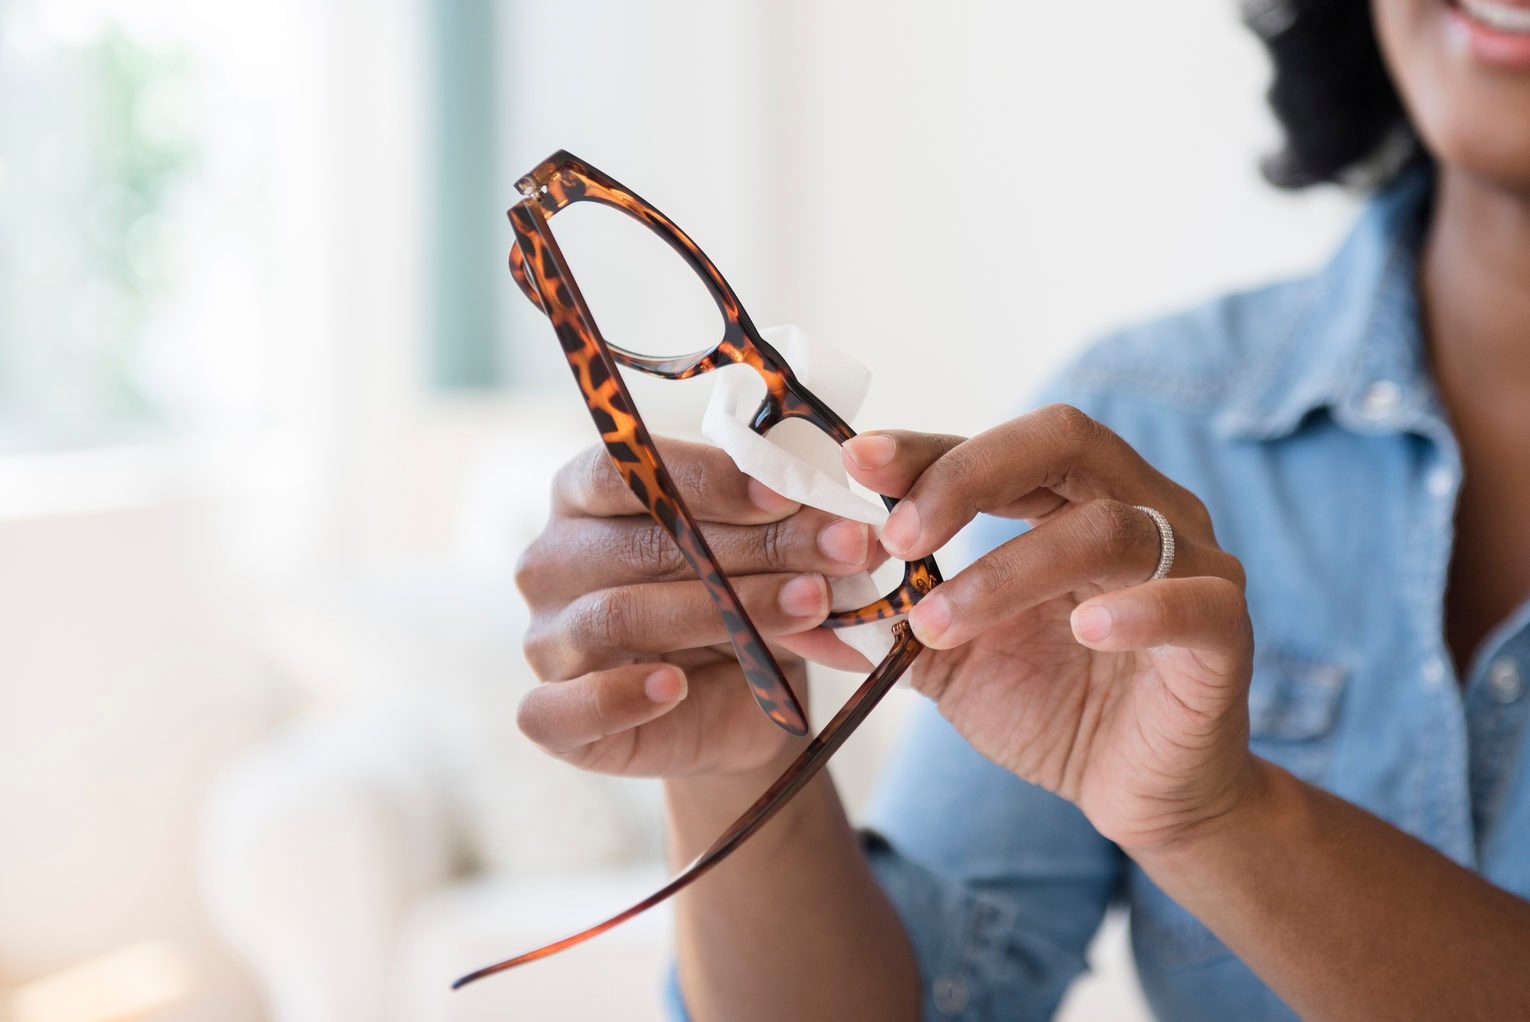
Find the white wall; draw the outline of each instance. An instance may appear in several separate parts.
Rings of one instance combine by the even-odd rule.
[[[1257,159],[1276,137],[1261,100],[1268,73],[1257,43],[1236,21],[1236,5],[1220,0],[1163,4],[897,3],[776,4],[778,53],[791,71],[778,96],[777,139],[786,146],[774,171],[787,186],[789,228],[770,232],[782,284],[762,292],[772,306],[757,319],[799,318],[872,364],[879,373],[864,423],[969,432],[1006,418],[1060,359],[1103,330],[1211,295],[1317,264],[1349,219],[1349,201],[1333,193],[1295,198],[1276,193],[1258,178]]]
[[[795,320],[873,365],[879,376],[864,423],[971,432],[1012,411],[1060,358],[1109,327],[1318,263],[1349,220],[1350,201],[1334,192],[1295,197],[1277,193],[1259,179],[1256,162],[1276,138],[1261,98],[1268,74],[1258,46],[1223,0],[1163,5],[864,2],[628,3],[577,0],[558,4],[517,4],[509,22],[507,180],[556,147],[570,148],[635,187],[687,228],[722,268],[760,324]],[[546,328],[516,302],[513,329],[546,383],[565,387]],[[970,369],[997,350],[1003,373]]]

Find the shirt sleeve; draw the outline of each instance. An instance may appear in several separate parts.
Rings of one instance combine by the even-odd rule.
[[[916,707],[911,729],[889,769],[865,834],[868,862],[901,917],[917,956],[926,1020],[1050,1019],[1070,983],[1086,969],[1085,951],[1122,876],[1123,856],[1068,802],[1024,782],[976,753],[928,702]]]
[[[1086,970],[1085,951],[1123,874],[1123,855],[1069,803],[1021,780],[978,754],[925,700],[913,708],[911,726],[892,761],[869,814],[863,842],[869,864],[900,917],[912,945],[920,974],[924,1019],[942,1022],[1021,1022],[1051,1018],[1071,982]],[[690,1022],[672,968],[667,993],[672,1018]]]
[[[943,1022],[1021,1022],[1051,1018],[1071,982],[1086,970],[1085,951],[1124,875],[1124,856],[1068,802],[1025,782],[978,754],[940,715],[933,704],[921,699],[912,707],[910,726],[888,765],[868,814],[862,841],[870,867],[900,917],[915,952],[923,995],[923,1018]],[[673,970],[667,992],[672,1018],[689,1022]]]
[[[920,700],[911,712],[910,726],[882,776],[865,833],[867,860],[904,923],[920,968],[925,1020],[1050,1020],[1072,981],[1087,970],[1085,952],[1125,874],[1125,856],[1070,803],[1013,775],[975,751],[929,701]],[[1025,530],[1021,523],[979,516],[940,557],[948,579],[975,560]],[[1099,417],[1101,409],[1059,379],[1036,395],[1031,406],[1066,400]]]

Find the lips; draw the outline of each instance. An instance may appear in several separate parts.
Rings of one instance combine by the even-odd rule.
[[[1479,63],[1495,70],[1523,72],[1530,71],[1530,0],[1449,0],[1449,34],[1456,43],[1469,52]]]
[[[1512,34],[1530,34],[1530,4],[1515,3],[1510,0],[1455,0],[1454,5],[1469,20],[1487,29]]]

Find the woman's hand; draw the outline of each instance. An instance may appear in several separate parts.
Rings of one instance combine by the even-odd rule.
[[[650,518],[597,445],[566,465],[554,481],[550,521],[517,565],[517,582],[533,614],[524,652],[542,682],[522,702],[517,720],[524,733],[549,751],[584,769],[615,774],[661,776],[744,773],[766,765],[783,754],[791,739],[764,717],[749,694],[719,615],[670,537]],[[830,609],[826,576],[855,574],[882,557],[865,525],[802,508],[738,472],[721,450],[693,443],[659,441],[666,464],[752,620],[774,648],[791,684],[805,703],[805,670],[794,649],[842,666],[855,666],[860,658],[821,632],[812,632]]]
[[[1007,769],[1078,804],[1098,830],[1131,852],[1165,846],[1243,803],[1258,776],[1248,749],[1247,692],[1253,646],[1239,561],[1218,548],[1207,511],[1195,496],[1157,472],[1116,435],[1074,408],[1057,404],[1018,418],[971,439],[900,432],[864,434],[845,445],[845,466],[857,480],[877,492],[903,498],[884,528],[881,544],[901,559],[914,559],[936,551],[979,512],[1030,521],[1034,528],[995,549],[927,595],[909,616],[914,632],[930,649],[914,664],[914,682],[975,748]],[[1137,505],[1158,509],[1174,527],[1177,551],[1169,578],[1149,582],[1161,555],[1158,527]]]

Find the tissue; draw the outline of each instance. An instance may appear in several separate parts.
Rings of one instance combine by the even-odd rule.
[[[832,443],[804,444],[802,436],[779,428],[766,438],[748,428],[763,392],[759,376],[748,366],[729,366],[715,371],[716,382],[704,414],[701,431],[705,438],[728,454],[739,470],[795,501],[844,518],[864,522],[879,531],[888,515],[884,505],[853,492]],[[789,324],[766,329],[761,333],[793,369],[799,381],[848,422],[852,422],[870,387],[870,373],[861,363]],[[893,647],[892,619],[835,630],[837,637],[875,664]],[[883,597],[868,573],[830,580],[833,610],[856,609]]]

